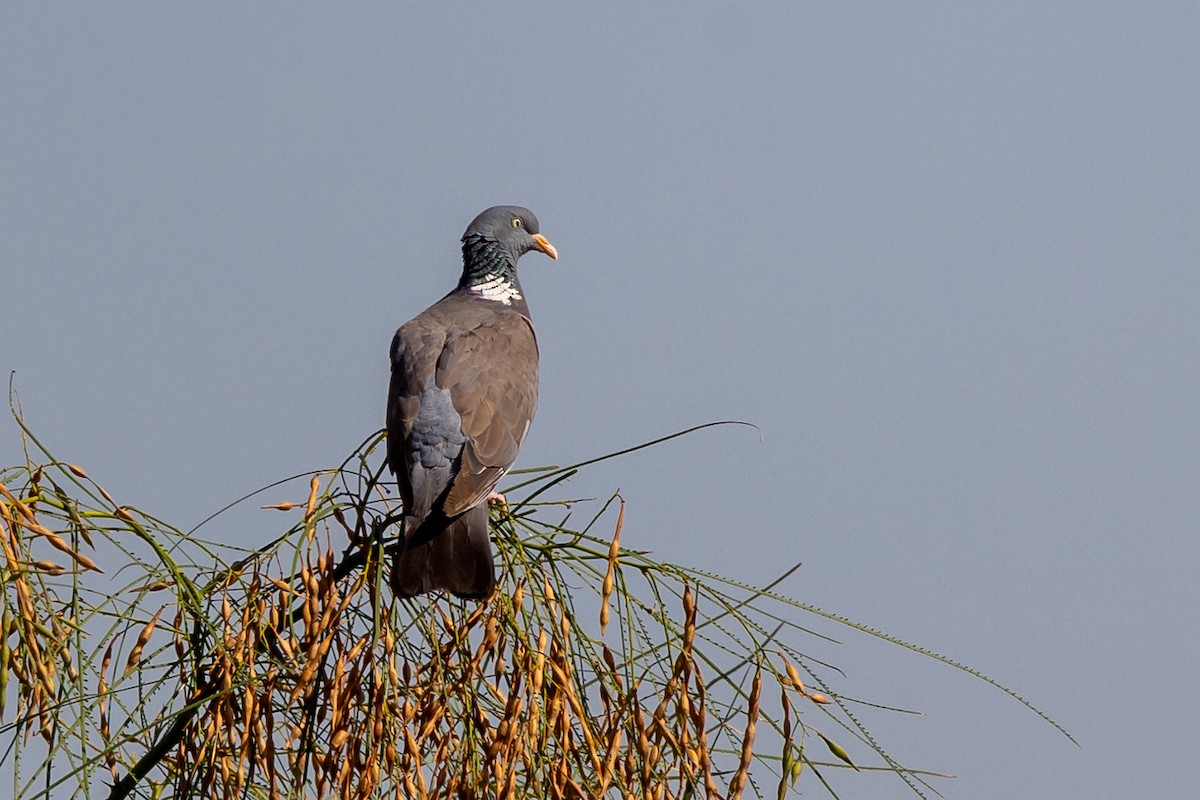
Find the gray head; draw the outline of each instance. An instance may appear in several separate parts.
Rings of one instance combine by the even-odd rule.
[[[539,233],[538,220],[531,210],[518,206],[494,206],[480,213],[469,225],[463,235],[464,246],[471,240],[480,240],[497,245],[509,256],[513,265],[524,254],[532,250],[541,251],[553,259],[557,259],[557,250]]]

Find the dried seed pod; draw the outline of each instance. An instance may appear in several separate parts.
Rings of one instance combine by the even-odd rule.
[[[755,674],[748,700],[747,721],[744,733],[740,763],[729,784],[729,799],[740,798],[747,782],[749,769],[752,760],[755,732],[761,694],[761,668]]]
[[[304,522],[308,528],[308,538],[310,542],[315,535],[315,527],[310,524],[314,515],[316,506],[318,493],[320,486],[320,473],[315,473],[310,480],[310,493],[306,505]]]
[[[6,604],[3,609],[3,623],[0,629],[0,718],[3,718],[4,709],[6,701],[9,666],[9,661],[12,653],[8,639],[9,608]]]
[[[30,521],[23,524],[28,529],[42,536],[55,548],[65,553],[86,569],[102,573],[98,566],[88,557],[75,551],[66,542],[60,535],[35,522]]]
[[[165,606],[162,606],[146,624],[141,631],[138,636],[133,647],[131,648],[122,677],[126,676],[135,669],[141,658],[144,647],[148,642],[154,631],[158,620]]]

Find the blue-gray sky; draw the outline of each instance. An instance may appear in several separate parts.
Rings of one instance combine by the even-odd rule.
[[[59,456],[84,465],[115,495],[188,525],[246,490],[303,470],[333,465],[382,421],[391,331],[453,286],[459,270],[458,235],[477,211],[497,202],[531,206],[562,258],[521,262],[543,356],[541,408],[519,464],[565,463],[713,419],[750,419],[764,434],[724,428],[592,469],[570,493],[603,495],[619,486],[630,503],[622,542],[755,582],[803,560],[790,593],[963,660],[1022,692],[1077,735],[1078,749],[1004,695],[931,662],[851,636],[836,656],[855,694],[927,711],[925,718],[869,718],[880,739],[905,762],[958,774],[945,792],[958,798],[1192,797],[1200,741],[1198,527],[1200,516],[1200,11],[1194,3],[780,4],[677,3],[513,4],[327,5],[7,4],[0,19],[0,368],[14,372],[28,421]],[[907,797],[898,782],[840,780],[846,797]],[[20,460],[15,425],[1,420],[0,464]],[[279,518],[247,517],[264,538]]]

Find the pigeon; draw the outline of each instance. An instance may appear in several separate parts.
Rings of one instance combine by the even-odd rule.
[[[527,434],[537,405],[539,351],[528,307],[517,273],[517,261],[533,249],[557,260],[557,250],[539,232],[539,222],[532,212],[520,206],[496,206],[483,211],[470,223],[462,237],[463,269],[457,288],[398,329],[390,347],[391,376],[387,406],[387,462],[397,479],[403,510],[401,537],[390,578],[395,595],[405,598],[442,590],[467,599],[484,599],[492,593],[496,579],[489,533],[488,502],[504,499],[494,491],[498,481],[510,469]]]

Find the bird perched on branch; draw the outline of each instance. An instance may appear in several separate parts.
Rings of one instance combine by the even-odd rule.
[[[538,388],[538,348],[525,297],[517,276],[517,261],[526,253],[535,249],[557,260],[557,251],[539,232],[538,220],[530,210],[515,206],[496,206],[481,213],[470,223],[462,237],[463,271],[457,287],[435,304],[399,328],[391,344],[391,374],[387,410],[387,459],[397,478],[403,506],[402,540],[393,566],[392,585],[397,596],[409,597],[440,589],[467,598],[486,598],[495,584],[495,570],[490,542],[487,506],[489,499],[501,499],[494,487],[512,465],[535,412]]]

